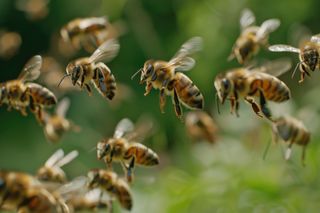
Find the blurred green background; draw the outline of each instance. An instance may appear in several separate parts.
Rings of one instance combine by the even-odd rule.
[[[134,204],[132,212],[271,212],[275,213],[294,212],[320,212],[320,148],[318,143],[320,139],[319,122],[319,72],[312,73],[312,78],[307,78],[303,84],[298,84],[298,75],[292,80],[289,73],[281,77],[291,89],[293,99],[284,104],[269,104],[275,115],[289,114],[302,120],[312,132],[312,140],[307,149],[306,168],[302,167],[300,163],[301,147],[294,146],[292,159],[286,163],[283,157],[284,144],[271,144],[267,158],[263,161],[263,153],[271,137],[269,124],[254,115],[249,106],[241,102],[239,119],[229,114],[229,105],[223,106],[222,114],[218,114],[215,107],[213,81],[216,74],[238,66],[236,61],[226,62],[233,44],[239,34],[239,17],[242,9],[249,8],[255,13],[258,25],[268,18],[280,18],[281,27],[270,36],[270,44],[281,43],[288,43],[296,46],[295,33],[302,24],[315,34],[319,33],[320,9],[320,0],[271,0],[267,1],[251,0],[164,0],[160,1],[150,0],[51,0],[48,5],[48,15],[42,19],[33,21],[27,18],[25,12],[17,10],[13,0],[0,0],[0,28],[20,33],[22,40],[22,45],[19,52],[9,60],[0,59],[0,82],[16,78],[27,60],[35,54],[52,55],[52,50],[56,44],[52,43],[52,35],[56,34],[64,24],[74,18],[93,16],[108,16],[111,23],[119,21],[126,27],[126,33],[119,38],[121,48],[118,56],[108,64],[116,78],[117,82],[127,85],[132,91],[130,97],[114,107],[96,93],[91,98],[84,92],[71,92],[66,94],[72,101],[68,117],[83,128],[80,133],[67,133],[59,144],[51,144],[46,141],[42,129],[32,115],[23,118],[18,111],[7,112],[6,106],[0,107],[0,168],[34,173],[56,149],[61,147],[67,152],[74,149],[79,150],[80,155],[75,161],[64,167],[70,178],[85,174],[90,168],[104,168],[103,162],[99,162],[93,149],[99,140],[112,135],[116,124],[120,119],[127,117],[135,121],[143,114],[151,115],[157,122],[157,132],[144,142],[160,155],[160,166],[153,168],[136,168],[136,181],[132,186]],[[160,113],[158,99],[158,91],[153,90],[149,96],[143,97],[144,86],[138,84],[138,78],[131,80],[131,75],[140,68],[148,58],[169,60],[182,44],[192,36],[202,36],[204,41],[204,50],[196,54],[197,65],[187,74],[204,94],[206,111],[212,114],[220,130],[218,144],[193,143],[186,134],[184,124],[176,118],[171,102],[168,97],[165,114]],[[272,53],[262,50],[258,58],[273,59],[283,56],[290,56],[294,64],[298,62],[297,55]],[[64,68],[72,58],[89,55],[82,51],[69,58],[58,58]],[[118,205],[115,211],[121,211]],[[121,174],[123,170],[116,168]]]

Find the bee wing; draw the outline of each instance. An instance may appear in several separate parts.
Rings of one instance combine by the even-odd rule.
[[[310,40],[312,42],[320,44],[320,34],[319,34],[312,36]]]
[[[300,53],[300,49],[293,47],[289,45],[279,44],[275,45],[268,46],[270,47],[268,49],[273,52],[291,52]]]
[[[59,168],[67,164],[73,160],[79,155],[78,151],[74,150],[68,154],[56,163],[55,166],[59,167]]]
[[[37,79],[40,75],[40,69],[42,65],[42,59],[40,55],[36,55],[29,59],[29,60],[25,65],[23,69],[18,77],[19,80],[26,81],[32,81]]]
[[[202,38],[200,37],[193,37],[182,45],[180,49],[169,62],[168,65],[169,66],[174,66],[176,71],[187,71],[191,69],[195,64],[195,60],[189,56],[196,52],[201,50],[202,48]]]
[[[242,30],[243,30],[252,25],[255,23],[255,17],[253,13],[250,9],[247,8],[243,10],[241,14],[240,21],[240,25]]]
[[[77,177],[70,182],[63,185],[56,190],[58,193],[64,197],[65,197],[69,194],[73,192],[79,192],[79,194],[82,190],[86,190],[86,185],[88,180],[86,176],[80,176],[78,177]]]
[[[100,45],[94,52],[90,57],[89,59],[92,64],[92,62],[105,61],[109,61],[115,57],[118,53],[120,46],[117,40],[115,39],[110,39]]]
[[[280,25],[280,20],[278,19],[269,19],[265,21],[264,21],[260,27],[257,33],[257,39],[260,40],[264,39],[267,36],[272,32],[276,30]]]
[[[70,106],[70,99],[66,98],[63,99],[59,102],[57,107],[56,110],[56,115],[63,117],[65,117],[68,110]]]
[[[134,129],[134,125],[131,120],[127,119],[129,118],[125,118],[123,119],[117,124],[114,134],[114,138],[120,138],[125,135],[125,134],[133,131]]]
[[[64,154],[63,150],[62,149],[58,149],[55,153],[51,155],[47,161],[45,162],[45,166],[50,167],[51,167],[55,166],[58,161],[63,158]]]
[[[138,142],[142,141],[151,134],[154,130],[154,122],[152,118],[148,116],[144,116],[140,118],[136,124],[135,127],[133,131],[126,135],[126,137],[128,140],[129,141],[134,141]]]
[[[267,62],[266,62],[260,67],[253,69],[255,71],[264,72],[272,75],[277,77],[285,73],[291,69],[292,65],[290,58],[282,58]]]

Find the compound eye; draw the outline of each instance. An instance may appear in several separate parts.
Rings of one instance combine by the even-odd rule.
[[[152,73],[150,72],[153,72],[153,66],[150,64],[148,64],[146,71],[147,76],[148,75]]]
[[[227,90],[229,90],[230,86],[230,84],[228,80],[227,79],[223,79],[222,81],[224,89]]]
[[[3,179],[1,177],[0,180],[0,190],[4,189],[5,185],[5,183]]]
[[[110,150],[110,144],[106,144],[105,147],[105,152],[111,151]]]

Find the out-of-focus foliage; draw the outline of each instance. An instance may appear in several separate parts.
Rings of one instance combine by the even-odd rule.
[[[284,144],[272,144],[264,161],[263,154],[271,136],[269,124],[252,113],[250,106],[241,102],[240,117],[231,116],[228,111],[229,107],[225,105],[220,116],[215,111],[213,81],[215,75],[230,68],[239,66],[236,61],[226,62],[233,44],[239,33],[239,18],[241,10],[247,7],[255,13],[258,24],[269,18],[280,18],[281,27],[270,36],[270,44],[294,42],[293,33],[299,24],[309,28],[314,34],[319,33],[320,5],[319,0],[271,0],[267,1],[251,0],[165,0],[161,1],[143,0],[51,0],[48,4],[48,15],[42,19],[30,20],[23,11],[17,10],[14,0],[0,0],[0,28],[20,33],[22,40],[22,44],[18,53],[8,60],[0,59],[0,82],[16,78],[27,59],[36,54],[52,55],[57,45],[52,37],[58,33],[61,27],[73,18],[92,16],[108,16],[111,23],[120,23],[125,29],[125,34],[119,39],[121,47],[119,54],[109,65],[118,82],[125,85],[132,90],[130,96],[115,107],[95,93],[91,98],[84,92],[75,91],[66,94],[71,100],[71,107],[67,116],[83,128],[80,133],[68,133],[58,145],[47,143],[42,130],[33,116],[23,117],[17,111],[8,112],[5,106],[0,107],[0,168],[34,173],[56,149],[61,147],[67,151],[77,149],[80,153],[80,157],[65,168],[69,176],[73,177],[84,174],[91,168],[99,167],[104,168],[104,164],[96,159],[96,152],[92,151],[98,141],[104,137],[111,136],[118,121],[124,117],[136,120],[143,114],[152,115],[157,122],[157,132],[144,143],[160,154],[160,166],[150,169],[136,169],[136,181],[132,186],[134,203],[133,212],[318,212],[320,208],[320,180],[319,111],[320,103],[318,99],[320,72],[316,71],[301,86],[297,82],[299,78],[291,79],[289,73],[281,77],[292,90],[292,100],[285,104],[278,105],[272,104],[270,109],[277,115],[289,113],[300,118],[312,132],[311,142],[307,149],[306,168],[300,166],[301,147],[294,146],[292,160],[285,162],[283,156]],[[193,36],[201,36],[204,40],[204,50],[195,56],[197,63],[194,69],[187,73],[203,93],[205,100],[205,110],[212,114],[220,129],[217,144],[212,145],[205,143],[193,144],[186,135],[184,124],[177,119],[169,99],[164,114],[160,113],[158,91],[153,90],[149,96],[143,97],[144,87],[138,84],[138,79],[130,80],[131,75],[143,66],[144,61],[150,58],[165,59],[171,58],[183,42]],[[270,59],[288,55],[297,63],[297,55],[271,53],[263,49],[257,57]],[[58,57],[64,68],[70,59],[88,55],[82,51],[71,58]]]

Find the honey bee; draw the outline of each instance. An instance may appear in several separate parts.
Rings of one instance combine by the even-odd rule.
[[[255,17],[253,13],[249,9],[245,9],[242,13],[240,20],[240,24],[242,32],[239,37],[236,41],[232,49],[232,52],[228,59],[229,60],[236,58],[240,64],[246,64],[252,57],[258,53],[261,47],[267,47],[268,45],[269,34],[277,29],[280,25],[280,21],[277,19],[269,19],[265,21],[259,26],[252,26],[255,22]]]
[[[231,109],[231,113],[235,112],[237,116],[239,116],[238,112],[239,106],[239,98],[242,98],[251,105],[253,110],[258,116],[262,117],[264,116],[272,121],[272,116],[266,101],[268,100],[279,103],[290,99],[291,95],[290,90],[285,83],[276,77],[291,69],[291,61],[284,59],[280,59],[265,64],[264,66],[253,68],[237,68],[225,73],[217,75],[215,79],[214,84],[217,92],[216,96],[219,112],[219,100],[223,105],[226,99],[230,99]],[[259,97],[259,104],[255,101],[254,97]]]
[[[54,143],[59,141],[63,135],[65,133],[71,130],[76,131],[80,131],[80,127],[79,127],[75,125],[69,120],[65,118],[66,116],[67,111],[70,105],[70,100],[67,98],[63,98],[58,104],[54,115],[49,115],[48,113],[44,112],[44,132],[46,137],[50,142],[54,142]]]
[[[198,141],[203,140],[207,141],[211,143],[216,143],[217,127],[215,123],[210,115],[203,111],[197,111],[195,112],[189,112],[186,116],[185,120],[186,128],[187,132],[192,139]]]
[[[103,63],[98,61],[105,60],[114,58],[117,54],[119,49],[119,45],[116,40],[109,40],[104,43],[89,57],[81,58],[71,62],[67,66],[66,71],[66,75],[62,79],[59,84],[60,85],[64,78],[68,76],[71,76],[72,83],[75,87],[76,84],[82,89],[84,86],[91,96],[92,92],[90,85],[91,82],[102,96],[111,100],[115,94],[116,84],[115,79],[109,68]]]
[[[300,78],[299,83],[303,83],[305,76],[306,75],[310,76],[309,70],[310,71],[315,71],[315,69],[320,69],[320,34],[319,34],[312,36],[310,40],[303,43],[300,47],[300,49],[298,48],[293,47],[289,45],[280,44],[276,45],[269,46],[269,50],[275,52],[291,52],[298,53],[300,62],[297,65],[292,75],[292,77],[294,76],[295,72],[299,66],[300,72]]]
[[[65,213],[69,213],[69,210],[64,201],[51,193],[38,181],[32,176],[25,173],[20,172],[16,172],[0,171],[0,209],[2,209],[20,212],[48,213],[52,212]]]
[[[295,144],[299,145],[303,147],[302,152],[301,159],[302,165],[305,165],[305,154],[306,148],[310,141],[310,133],[302,122],[292,117],[285,117],[281,116],[274,121],[272,129],[275,137],[275,140],[278,142],[279,138],[288,143],[289,143],[287,150],[285,154],[285,160],[289,160],[291,155],[292,149],[292,145]]]
[[[99,188],[103,191],[109,192],[108,193],[112,196],[116,197],[116,198],[124,209],[131,210],[132,206],[132,197],[129,186],[128,185],[126,181],[118,177],[116,173],[109,171],[101,169],[94,169],[88,172],[88,187],[91,189]]]
[[[81,194],[73,195],[71,198],[68,203],[72,208],[75,212],[78,211],[98,210],[107,209],[111,212],[112,212],[112,202],[111,198],[104,193],[103,192],[100,188],[95,188],[85,193],[84,195],[80,193]]]
[[[202,109],[204,104],[203,96],[197,86],[184,74],[179,71],[187,71],[193,68],[195,64],[195,60],[189,56],[200,50],[202,43],[202,39],[199,37],[194,37],[186,42],[169,62],[158,60],[149,60],[144,63],[144,67],[142,68],[135,74],[132,77],[141,72],[140,84],[146,83],[144,96],[148,95],[153,87],[160,90],[160,109],[163,114],[166,101],[166,95],[173,97],[172,100],[177,117],[181,118],[182,114],[182,110],[180,104],[181,103],[185,106],[191,109]]]
[[[159,164],[159,158],[157,154],[153,151],[147,147],[142,144],[133,141],[140,137],[141,133],[137,133],[133,130],[135,129],[133,123],[129,119],[125,118],[120,121],[116,127],[113,137],[108,139],[104,139],[97,143],[97,158],[100,160],[104,160],[110,169],[112,161],[120,162],[126,173],[127,180],[132,183],[133,175],[133,170],[136,164],[144,166],[153,166]]]
[[[91,52],[95,50],[99,46],[107,40],[111,38],[114,38],[116,33],[114,28],[108,21],[107,17],[90,17],[88,18],[78,18],[71,21],[61,29],[60,34],[64,41],[71,43],[74,48],[78,49],[82,46],[86,51]]]
[[[38,171],[36,176],[39,180],[44,181],[54,182],[61,183],[65,183],[67,179],[65,173],[61,168],[63,166],[67,164],[73,160],[78,156],[78,151],[73,151],[68,154],[68,155],[64,156],[64,153],[62,149],[59,149],[46,161],[44,166],[41,167]]]
[[[29,60],[20,74],[16,80],[11,80],[0,84],[0,104],[8,104],[8,110],[12,110],[10,109],[13,108],[19,111],[24,115],[27,115],[26,108],[30,107],[31,110],[35,115],[38,121],[42,124],[43,120],[42,109],[45,107],[49,107],[53,105],[57,102],[55,95],[51,91],[44,87],[40,85],[35,83],[31,83],[31,81],[36,80],[40,74],[40,70],[42,62],[41,56],[37,55]]]
[[[12,32],[0,31],[0,57],[5,59],[9,59],[15,55],[18,51],[21,45],[22,41],[21,37],[18,33],[14,32]]]

